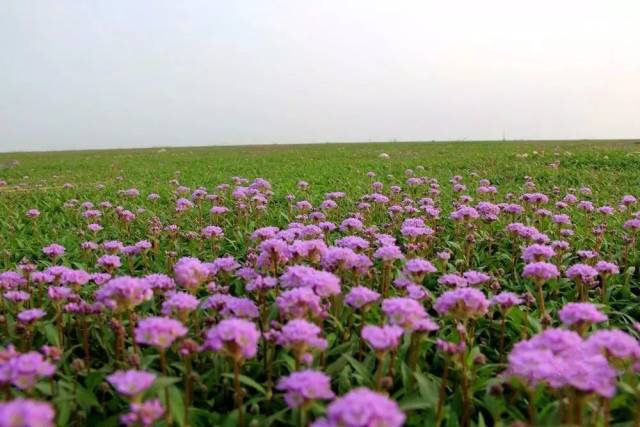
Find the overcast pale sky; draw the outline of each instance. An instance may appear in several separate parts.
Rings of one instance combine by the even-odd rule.
[[[436,1],[426,0],[283,0],[279,1],[145,0],[3,0],[0,4],[0,151],[123,147],[387,140],[511,139],[640,137],[640,2],[636,0],[482,0]]]

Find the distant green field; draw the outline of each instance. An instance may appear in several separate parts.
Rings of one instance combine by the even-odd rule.
[[[443,179],[455,174],[475,172],[499,184],[520,183],[523,175],[548,179],[574,179],[577,186],[582,180],[599,181],[603,185],[612,184],[612,180],[622,180],[614,186],[621,191],[637,183],[636,179],[640,174],[634,167],[640,163],[640,141],[618,141],[463,142],[424,142],[214,147],[114,150],[66,152],[12,153],[0,154],[0,164],[7,165],[15,159],[20,163],[16,168],[0,169],[0,178],[8,181],[8,188],[16,186],[32,189],[45,186],[46,192],[66,182],[73,182],[79,190],[88,191],[98,182],[118,187],[134,185],[151,191],[157,183],[163,183],[179,174],[184,185],[214,185],[235,175],[249,177],[261,176],[271,180],[280,191],[292,190],[298,179],[305,179],[312,183],[311,192],[316,194],[346,186],[363,185],[369,181],[364,174],[370,170],[376,170],[380,176],[383,171],[400,178],[404,169],[423,165],[425,175]],[[557,159],[561,161],[561,171],[551,170],[547,165]],[[378,160],[378,154],[385,152],[391,157],[385,161]],[[119,176],[123,177],[122,182],[115,179]],[[522,160],[517,155],[526,155]]]
[[[0,154],[0,179],[8,183],[0,189],[0,241],[7,252],[18,246],[40,258],[40,246],[58,238],[76,248],[77,230],[64,227],[64,221],[57,223],[34,241],[26,224],[25,211],[34,207],[44,211],[56,208],[59,212],[66,199],[101,201],[101,195],[113,202],[112,196],[118,190],[136,188],[144,195],[154,191],[166,196],[170,194],[169,180],[177,178],[181,184],[193,189],[201,185],[210,189],[236,175],[250,179],[261,177],[271,182],[275,193],[274,203],[282,202],[287,194],[296,192],[296,183],[303,179],[311,183],[306,197],[315,204],[323,200],[324,192],[343,191],[350,196],[368,191],[371,181],[365,173],[375,171],[378,179],[388,185],[405,183],[404,170],[418,168],[417,175],[432,177],[445,184],[453,175],[468,176],[473,173],[496,184],[502,193],[521,191],[524,177],[529,175],[549,189],[556,185],[563,188],[587,185],[593,187],[594,201],[607,200],[628,193],[635,194],[640,184],[640,141],[626,140],[600,141],[462,142],[412,142],[300,145],[167,148],[62,152],[16,153]],[[264,219],[264,223],[286,224],[287,219],[272,209],[278,216]],[[174,202],[168,197],[163,197],[160,204],[165,207]],[[65,183],[73,183],[74,189],[62,189]],[[555,160],[561,162],[557,170],[550,166]],[[6,259],[17,261],[17,252]],[[390,157],[385,160],[378,157],[383,152]],[[101,191],[95,187],[99,184],[106,186]],[[158,209],[161,220],[165,210]],[[140,238],[145,231],[141,222]]]

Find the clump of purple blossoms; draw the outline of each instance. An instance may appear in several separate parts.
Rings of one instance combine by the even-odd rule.
[[[281,293],[276,299],[276,304],[283,316],[291,318],[303,318],[308,316],[315,317],[322,317],[325,311],[321,303],[320,297],[309,288],[294,288]]]
[[[129,397],[136,397],[148,389],[154,382],[156,378],[155,374],[131,369],[126,371],[117,371],[106,377],[107,380],[119,393]]]
[[[313,401],[331,399],[336,396],[331,389],[331,379],[324,373],[312,370],[296,371],[287,376],[280,379],[276,387],[277,389],[285,392],[284,400],[290,408],[296,408],[304,406]]]
[[[586,393],[595,393],[606,398],[610,398],[615,394],[617,374],[604,356],[594,351],[582,339],[576,332],[551,328],[525,341],[516,344],[508,357],[509,363],[507,371],[507,375],[518,377],[528,385],[534,387],[539,384],[545,384],[554,389],[565,387],[570,387]]]
[[[140,344],[145,344],[154,347],[159,350],[163,350],[169,348],[177,338],[183,337],[187,334],[188,330],[180,321],[164,317],[148,317],[139,321],[135,330],[135,341]]]
[[[547,262],[535,262],[528,264],[524,267],[522,275],[523,277],[532,279],[536,282],[545,282],[551,279],[559,278],[560,273],[555,265]]]
[[[45,311],[39,308],[30,309],[21,311],[17,316],[17,318],[21,323],[26,324],[31,324],[36,321],[40,319],[46,315]]]
[[[56,370],[55,366],[45,359],[41,353],[32,351],[24,354],[17,353],[4,362],[0,362],[0,376],[5,379],[16,387],[22,390],[28,390],[33,388],[40,379],[52,377]]]
[[[464,277],[457,273],[449,273],[445,274],[438,279],[438,283],[445,286],[452,288],[460,288],[468,286],[468,281]]]
[[[0,402],[0,427],[54,427],[55,412],[50,403],[20,398],[5,402]]]
[[[308,350],[313,349],[324,350],[328,344],[326,340],[320,336],[321,330],[318,326],[303,319],[293,319],[286,323],[276,335],[276,341],[279,345],[293,349],[300,360],[306,354]]]
[[[183,292],[172,292],[167,294],[167,299],[162,303],[161,314],[164,316],[171,316],[172,314],[176,314],[178,318],[184,320],[186,315],[196,309],[199,303],[198,299],[189,293]]]
[[[153,292],[146,280],[127,276],[123,276],[111,280],[96,291],[95,295],[96,301],[100,302],[112,310],[129,310],[142,303],[149,300],[153,297]]]
[[[54,259],[58,258],[64,255],[65,251],[65,247],[59,244],[55,243],[54,243],[47,246],[43,247],[42,252],[46,255],[51,258]]]
[[[568,326],[590,324],[598,323],[606,321],[609,318],[594,305],[589,303],[569,303],[564,305],[558,313],[558,315],[562,323]]]
[[[424,319],[428,319],[428,316],[423,306],[417,301],[413,299],[404,297],[394,297],[383,300],[382,305],[382,310],[385,314],[390,324],[399,326],[407,330],[412,330],[418,326]]]
[[[288,267],[284,274],[279,278],[283,288],[311,288],[319,297],[327,297],[340,294],[340,279],[335,275],[331,273],[314,269],[314,268],[299,265]]]
[[[396,402],[390,399],[384,394],[378,393],[366,388],[357,388],[350,391],[343,396],[335,400],[328,406],[326,417],[318,420],[312,424],[312,427],[372,427],[376,426],[393,427],[401,427],[404,423],[406,417]]]
[[[519,305],[523,303],[523,299],[515,293],[507,291],[504,291],[494,296],[490,301],[491,305],[495,305],[499,307],[503,310],[505,310],[514,306]]]
[[[159,399],[153,399],[141,403],[135,402],[131,403],[129,412],[123,415],[120,420],[125,426],[138,426],[147,427],[152,425],[164,415],[164,407]]]
[[[584,284],[593,284],[599,272],[594,268],[586,264],[575,264],[568,268],[565,275],[569,278]]]
[[[219,323],[208,330],[206,336],[205,347],[216,352],[221,352],[237,361],[253,358],[256,354],[260,333],[254,323],[248,320],[231,318],[223,320]]]
[[[387,245],[379,248],[373,254],[374,258],[380,259],[383,262],[387,263],[391,263],[397,260],[405,258],[401,251],[397,246],[393,245]]]
[[[527,247],[523,250],[522,258],[527,264],[537,262],[541,262],[546,261],[555,256],[555,252],[553,247],[541,244],[534,244]]]
[[[423,259],[417,258],[413,258],[406,262],[403,270],[404,274],[412,278],[415,282],[419,283],[423,281],[424,277],[428,274],[437,272],[437,269],[428,261]]]
[[[474,288],[459,288],[443,293],[436,301],[434,307],[437,312],[441,315],[449,315],[458,319],[463,319],[476,318],[483,315],[487,312],[490,303],[482,292]]]
[[[362,331],[362,337],[367,344],[375,351],[381,353],[396,349],[400,345],[400,340],[404,332],[404,331],[401,327],[394,325],[385,325],[381,327],[372,325],[365,325]]]
[[[174,266],[174,275],[176,283],[180,286],[184,287],[188,292],[193,292],[208,279],[210,272],[206,265],[196,258],[190,257],[183,257],[178,260]]]
[[[380,297],[379,293],[368,288],[363,286],[358,286],[352,288],[346,296],[344,300],[346,304],[356,309],[361,309],[377,301]]]

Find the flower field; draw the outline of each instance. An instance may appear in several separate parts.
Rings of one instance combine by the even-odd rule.
[[[123,150],[0,155],[0,427],[95,426],[290,426],[339,427],[569,425],[600,426],[640,426],[640,315],[638,269],[640,206],[640,145],[632,141],[547,142],[488,142],[359,144]]]

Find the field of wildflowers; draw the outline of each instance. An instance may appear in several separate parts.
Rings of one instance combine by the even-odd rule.
[[[0,384],[0,427],[95,426],[280,426],[349,427],[539,425],[631,426],[640,424],[640,290],[637,271],[640,222],[640,146],[632,141],[523,142],[413,143],[168,149],[0,155]]]

